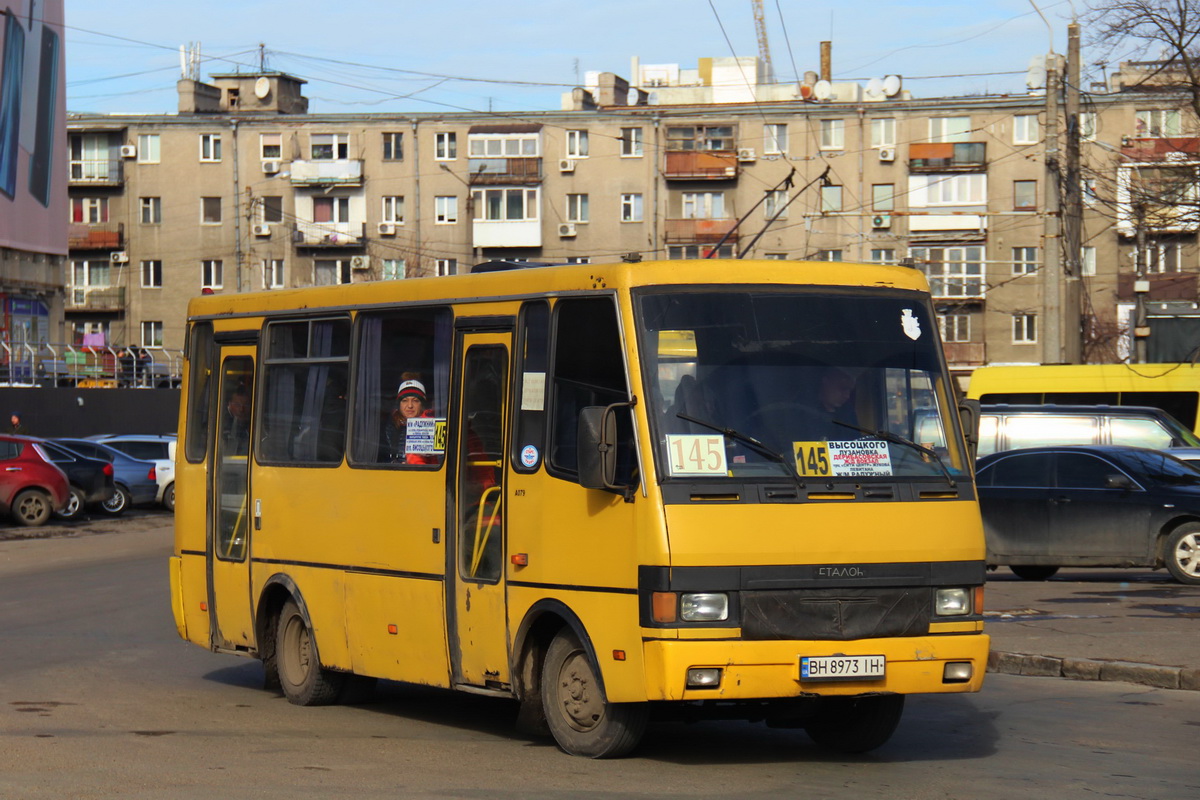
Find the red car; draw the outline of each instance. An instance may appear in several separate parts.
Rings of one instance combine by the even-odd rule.
[[[7,511],[17,523],[27,526],[44,525],[53,513],[64,508],[70,498],[69,482],[63,471],[53,464],[37,443],[28,437],[11,435],[0,435],[0,512]]]

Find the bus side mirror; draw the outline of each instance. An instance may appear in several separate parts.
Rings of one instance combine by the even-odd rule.
[[[588,489],[610,489],[621,488],[614,485],[616,473],[616,421],[612,406],[590,406],[582,409],[579,416],[577,431],[577,466],[580,484]]]
[[[979,400],[963,398],[958,401],[958,409],[960,420],[970,457],[972,461],[976,458],[979,439],[979,427],[981,416],[981,405]]]

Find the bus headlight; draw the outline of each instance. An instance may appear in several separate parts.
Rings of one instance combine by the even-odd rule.
[[[686,593],[681,595],[680,610],[680,616],[683,621],[700,622],[723,621],[728,618],[729,606],[728,596],[723,593]]]
[[[971,613],[970,593],[968,589],[962,588],[943,588],[937,590],[935,596],[935,614],[939,616],[950,616],[967,615]]]

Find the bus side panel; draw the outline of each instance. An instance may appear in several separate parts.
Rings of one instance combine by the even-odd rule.
[[[172,601],[182,615],[182,620],[176,618],[177,628],[182,621],[182,634],[187,640],[206,647],[210,647],[210,622],[207,608],[206,527],[206,468],[204,464],[189,464],[183,457],[181,443],[176,468],[176,510],[174,522],[176,556],[179,560],[177,588],[173,573],[172,592],[179,591]]]
[[[445,635],[444,583],[440,581],[351,573],[346,576],[346,621],[352,667],[357,674],[448,688],[450,683]]]

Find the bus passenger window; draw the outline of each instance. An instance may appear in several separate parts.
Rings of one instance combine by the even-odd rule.
[[[549,309],[546,301],[532,301],[525,304],[521,313],[517,346],[517,402],[514,409],[515,429],[511,444],[512,448],[511,459],[514,468],[519,472],[536,472],[540,467],[544,449],[547,387],[546,378],[549,349]]]

